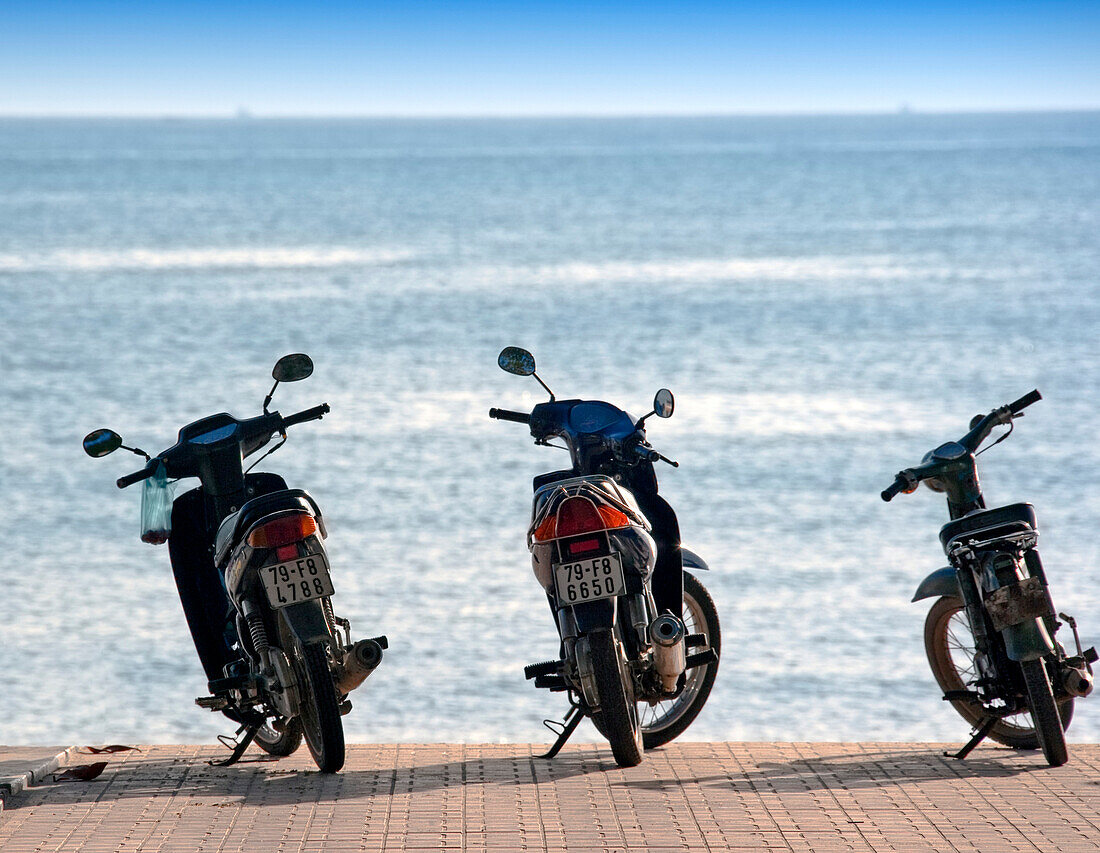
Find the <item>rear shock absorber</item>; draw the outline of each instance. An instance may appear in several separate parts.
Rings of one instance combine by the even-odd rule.
[[[263,619],[262,613],[258,611],[245,602],[244,606],[245,618],[251,642],[254,650],[259,657],[263,658],[264,654],[270,647],[266,629]]]

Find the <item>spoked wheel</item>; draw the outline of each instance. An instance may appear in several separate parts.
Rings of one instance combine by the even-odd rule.
[[[925,620],[924,638],[926,651],[931,669],[943,692],[973,689],[979,677],[975,661],[976,647],[962,600],[952,596],[943,596],[934,603]],[[1032,715],[1023,710],[1016,714],[999,719],[987,735],[993,740],[1007,746],[1019,749],[1036,749],[1041,746]],[[961,700],[951,700],[952,707],[972,726],[977,727],[985,720],[986,715],[980,703]],[[1063,730],[1068,727],[1073,713],[1073,699],[1066,699],[1058,708]]]
[[[300,747],[303,737],[303,729],[299,718],[295,718],[288,721],[284,720],[280,729],[273,726],[271,721],[267,721],[256,733],[254,741],[261,749],[272,755],[282,757],[291,755]]]
[[[642,734],[634,695],[633,678],[626,663],[625,656],[613,630],[602,630],[589,634],[589,639],[594,679],[599,697],[600,707],[595,720],[599,729],[608,740],[617,764],[622,767],[636,766],[641,762],[643,753]]]
[[[698,715],[709,696],[715,680],[718,666],[717,662],[686,670],[684,688],[678,696],[652,705],[646,702],[639,703],[638,708],[642,728],[644,747],[649,750],[666,744],[683,733]],[[683,622],[687,634],[702,633],[707,636],[709,646],[689,650],[692,654],[703,651],[709,647],[719,654],[721,644],[718,614],[710,595],[699,580],[685,571],[684,576]]]
[[[294,644],[293,662],[299,683],[301,727],[310,752],[322,773],[335,773],[343,766],[345,758],[345,745],[338,700],[328,658],[328,645],[323,640],[306,645]]]
[[[1050,682],[1042,658],[1021,663],[1023,673],[1029,697],[1029,703],[1037,737],[1045,758],[1050,766],[1062,766],[1068,759],[1068,752],[1065,740],[1064,729],[1053,694]]]

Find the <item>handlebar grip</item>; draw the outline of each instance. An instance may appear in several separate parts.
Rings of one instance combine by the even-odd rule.
[[[526,424],[530,424],[530,414],[494,408],[490,408],[489,413],[490,418],[498,419]]]
[[[1017,400],[1007,405],[1012,414],[1017,414],[1025,408],[1042,399],[1041,395],[1037,388]]]
[[[321,418],[326,414],[330,412],[330,406],[326,402],[319,405],[284,418],[282,421],[283,428],[308,421]]]
[[[124,476],[117,479],[116,484],[120,490],[148,478],[154,474],[157,468],[158,459],[153,459],[147,465],[145,469]]]
[[[881,492],[881,497],[883,501],[888,502],[905,488],[907,484],[903,479],[899,477],[895,481],[891,486]]]

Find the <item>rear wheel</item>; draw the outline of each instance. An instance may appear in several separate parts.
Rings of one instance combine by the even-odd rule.
[[[678,696],[652,705],[644,702],[638,705],[645,749],[652,749],[665,744],[682,734],[699,714],[711,691],[717,674],[718,662],[688,669],[685,673],[684,687]],[[705,633],[709,645],[688,650],[692,654],[711,648],[718,655],[721,645],[719,619],[714,603],[702,583],[692,575],[684,572],[683,618],[686,634]]]
[[[951,691],[972,690],[979,678],[975,661],[976,647],[962,600],[953,596],[943,596],[934,603],[925,620],[924,637],[926,651],[930,666],[938,684],[945,693]],[[1041,743],[1031,716],[1025,711],[998,720],[988,735],[993,740],[1010,747],[1021,749],[1038,749]],[[981,704],[975,701],[951,700],[952,707],[973,727],[979,726],[988,716]],[[1068,727],[1072,717],[1074,704],[1073,699],[1066,699],[1058,708],[1063,730]]]
[[[1063,727],[1054,698],[1051,685],[1042,659],[1021,662],[1021,666],[1028,693],[1031,712],[1039,742],[1045,758],[1050,766],[1061,766],[1067,762],[1068,754]]]
[[[322,640],[305,645],[294,643],[294,664],[299,683],[301,727],[309,750],[322,773],[335,773],[343,766],[345,758],[345,745],[338,699],[329,663],[328,644]]]
[[[642,761],[642,735],[634,695],[633,680],[621,646],[612,630],[603,630],[588,635],[595,683],[599,697],[600,709],[596,713],[598,727],[608,740],[617,764],[622,767],[636,766]]]

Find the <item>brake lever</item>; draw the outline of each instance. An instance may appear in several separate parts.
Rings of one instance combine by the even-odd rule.
[[[657,458],[669,464],[673,467],[679,467],[679,463],[670,459],[659,453],[657,453]]]

